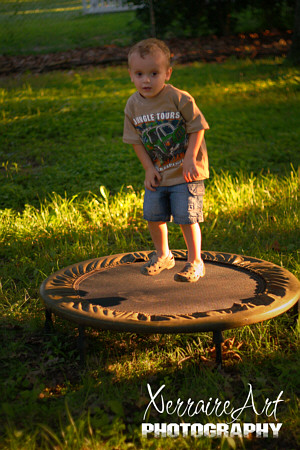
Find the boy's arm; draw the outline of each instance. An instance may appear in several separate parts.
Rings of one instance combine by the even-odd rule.
[[[200,131],[189,134],[189,141],[188,145],[183,162],[183,175],[186,182],[191,182],[196,180],[199,174],[196,163],[197,156],[204,136],[204,130],[200,130]]]
[[[155,187],[158,187],[161,180],[161,176],[157,170],[156,170],[150,157],[142,144],[133,144],[133,146],[134,150],[142,165],[145,171],[145,183],[144,181],[145,186],[148,190],[155,191]]]

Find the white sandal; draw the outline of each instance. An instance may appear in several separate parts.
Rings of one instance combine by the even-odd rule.
[[[141,273],[144,275],[151,276],[159,274],[162,271],[166,269],[168,270],[173,268],[175,266],[175,262],[173,254],[170,252],[167,258],[158,258],[156,252],[147,263],[143,265],[141,269]]]
[[[205,273],[205,267],[203,262],[202,260],[200,264],[196,264],[188,262],[187,262],[182,271],[179,272],[175,274],[174,279],[175,281],[182,282],[196,282],[200,279],[198,278],[204,277]]]

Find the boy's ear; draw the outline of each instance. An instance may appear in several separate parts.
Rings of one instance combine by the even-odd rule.
[[[168,81],[171,77],[172,71],[172,67],[169,67],[166,73],[166,81]]]
[[[128,68],[128,72],[131,80],[133,83],[133,81],[130,68]]]

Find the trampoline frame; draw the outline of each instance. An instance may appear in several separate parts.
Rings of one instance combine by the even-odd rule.
[[[79,344],[81,361],[84,362],[84,341],[85,327],[91,327],[95,329],[136,332],[141,334],[168,333],[190,333],[206,331],[213,331],[213,339],[216,349],[216,359],[217,365],[222,364],[221,345],[223,341],[223,330],[230,329],[264,321],[277,316],[288,310],[296,304],[300,296],[300,283],[296,277],[285,269],[270,262],[247,256],[221,252],[206,251],[202,252],[203,261],[236,267],[260,277],[264,280],[264,290],[242,304],[235,303],[229,308],[189,314],[147,314],[142,312],[122,311],[98,305],[92,305],[86,300],[82,300],[79,294],[79,285],[81,281],[96,272],[102,272],[113,267],[131,264],[149,260],[154,251],[139,251],[102,257],[73,264],[54,273],[43,282],[40,289],[40,295],[45,305],[46,315],[45,329],[49,332],[53,328],[52,313],[77,324],[79,331]],[[187,250],[172,250],[175,260],[187,261]],[[202,284],[200,279],[197,283]]]

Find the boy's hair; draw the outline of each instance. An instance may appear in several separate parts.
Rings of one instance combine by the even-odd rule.
[[[130,59],[133,53],[138,53],[141,58],[143,58],[147,55],[152,54],[157,50],[158,50],[162,51],[166,58],[168,68],[170,66],[171,60],[171,56],[170,51],[167,45],[162,41],[158,39],[154,38],[150,38],[141,41],[137,43],[129,50],[128,57],[128,64],[130,67]]]

